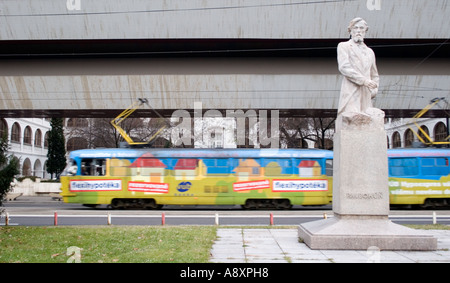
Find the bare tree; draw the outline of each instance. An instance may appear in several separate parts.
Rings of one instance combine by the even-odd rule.
[[[125,141],[118,131],[112,126],[109,118],[93,118],[84,123],[72,123],[67,127],[66,134],[68,140],[75,140],[83,145],[76,144],[74,149],[78,149],[77,146],[84,148],[96,148],[100,147],[113,148],[119,147],[121,142]],[[156,134],[157,131],[162,127],[164,122],[157,118],[130,118],[123,121],[120,125],[129,136],[136,142],[143,142],[147,141]],[[156,137],[164,136],[163,132]]]
[[[334,133],[335,118],[280,118],[280,142],[289,148],[303,148],[307,147],[307,141],[313,141],[316,148],[328,149],[332,149],[332,141]]]

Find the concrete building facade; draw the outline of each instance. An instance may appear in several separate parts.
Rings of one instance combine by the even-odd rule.
[[[25,0],[21,1],[6,1],[0,12],[3,27],[0,31],[0,90],[4,98],[0,101],[0,113],[5,117],[112,117],[139,98],[147,98],[152,106],[168,116],[178,109],[193,110],[195,103],[201,102],[205,111],[211,109],[221,110],[278,109],[283,117],[336,116],[341,78],[336,65],[336,45],[348,39],[347,25],[355,16],[363,17],[370,25],[366,43],[376,52],[381,80],[376,106],[386,111],[388,116],[398,118],[411,116],[426,105],[434,98],[447,96],[450,89],[450,23],[448,19],[450,4],[445,0],[344,0],[323,1],[315,0],[282,0],[274,2],[270,0],[193,0],[189,1],[167,0],[148,1],[144,0],[54,0],[42,1]],[[438,117],[444,115],[442,111],[434,110],[428,114]],[[149,111],[137,111],[144,118]]]
[[[450,142],[450,140],[446,140],[448,135],[447,126],[447,119],[437,119],[431,118],[419,119],[416,126],[410,119],[398,118],[400,119],[388,119],[385,125],[388,143],[388,148],[411,147],[420,145],[421,143],[417,135],[421,135],[424,140],[426,140],[418,128],[417,125],[434,141],[446,141]]]

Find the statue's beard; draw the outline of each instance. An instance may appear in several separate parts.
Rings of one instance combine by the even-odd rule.
[[[360,43],[364,42],[364,40],[363,36],[360,35],[356,35],[351,38],[353,39],[355,43]]]

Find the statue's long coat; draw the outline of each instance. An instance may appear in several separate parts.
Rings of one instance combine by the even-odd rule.
[[[338,60],[339,70],[344,77],[342,82],[338,110],[338,115],[347,112],[352,112],[363,113],[369,108],[373,108],[371,100],[376,94],[379,89],[374,89],[370,90],[368,87],[364,86],[364,82],[369,79],[374,81],[379,85],[379,77],[374,52],[363,43],[360,46],[351,39],[349,41],[339,43],[337,51],[338,53]]]

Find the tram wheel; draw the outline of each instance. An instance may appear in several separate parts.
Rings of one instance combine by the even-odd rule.
[[[118,199],[113,199],[111,202],[111,208],[114,209],[120,209],[124,208],[124,202],[122,200]]]
[[[288,199],[247,199],[244,205],[242,205],[242,208],[245,209],[253,210],[258,209],[276,209],[280,210],[285,209],[290,209],[293,207]]]
[[[111,202],[111,208],[114,209],[161,209],[163,206],[156,203],[157,202],[153,199],[113,199]]]

